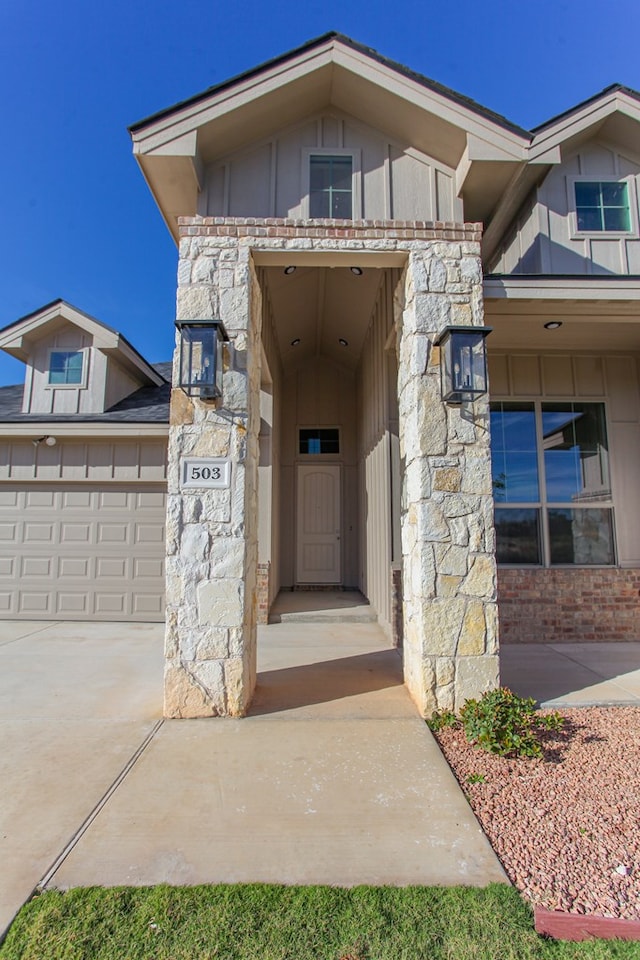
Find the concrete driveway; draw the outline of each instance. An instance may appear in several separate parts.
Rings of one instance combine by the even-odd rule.
[[[161,719],[163,624],[48,623],[40,621],[0,622],[0,863],[0,934],[74,837],[85,820],[93,813]]]
[[[0,931],[38,884],[50,887],[168,883],[179,884],[254,881],[295,883],[474,884],[505,881],[505,875],[424,722],[419,718],[402,682],[400,659],[374,623],[276,624],[261,629],[259,640],[259,685],[250,718],[240,720],[160,721],[162,624],[0,623],[0,733],[2,740],[0,811]]]

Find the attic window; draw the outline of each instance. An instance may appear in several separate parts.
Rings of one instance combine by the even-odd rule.
[[[577,231],[586,233],[606,232],[626,233],[632,231],[631,223],[628,182],[578,180],[574,182]]]
[[[49,374],[48,381],[49,385],[78,386],[83,384],[83,350],[51,350],[49,360]]]
[[[349,155],[321,155],[310,155],[309,214],[311,218],[328,218],[353,219],[353,158]]]

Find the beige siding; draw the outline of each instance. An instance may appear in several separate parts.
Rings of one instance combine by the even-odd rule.
[[[35,344],[32,359],[27,368],[23,406],[23,412],[62,415],[85,414],[104,411],[104,407],[107,361],[106,355],[92,348],[92,336],[74,325],[67,323],[48,336],[44,337]],[[85,350],[85,384],[80,387],[65,386],[55,387],[49,385],[49,357],[52,349]]]
[[[130,395],[140,388],[140,384],[117,363],[112,359],[108,359],[106,378],[105,403],[104,409],[108,410],[113,406],[126,397]]]
[[[295,127],[277,133],[268,141],[221,160],[207,168],[205,188],[200,198],[199,213],[212,216],[301,217],[305,215],[305,168],[309,149],[354,150],[361,166],[359,181],[362,203],[361,215],[369,219],[392,218],[396,219],[463,220],[462,202],[455,196],[454,171],[411,148],[411,144],[400,144],[390,141],[388,137],[348,116],[337,112],[318,115]]]
[[[260,563],[270,562],[269,593],[269,605],[273,602],[280,588],[280,499],[281,453],[282,367],[275,333],[272,309],[264,283],[262,283],[262,339],[264,362],[268,371],[263,371],[263,382],[261,392],[261,414],[258,511],[258,559]]]
[[[395,363],[386,348],[393,325],[393,291],[397,280],[396,271],[385,271],[381,276],[381,285],[358,369],[358,435],[360,534],[360,587],[376,611],[383,629],[391,636],[391,565],[394,553],[393,514],[392,467],[395,436],[397,429]]]
[[[150,440],[128,440],[80,441],[61,439],[52,448],[43,443],[35,445],[31,440],[0,440],[0,481],[85,481],[111,483],[139,481],[162,482],[166,480],[167,440],[161,439]]]
[[[631,356],[565,355],[561,354],[537,355],[508,355],[496,353],[489,356],[490,378],[492,399],[511,398],[537,398],[600,400],[606,402],[611,480],[619,565],[636,568],[640,563],[640,503],[638,497],[638,479],[640,475],[640,372],[637,359]]]
[[[497,255],[489,266],[491,272],[505,273],[598,274],[634,274],[640,272],[640,238],[638,232],[638,202],[640,179],[640,162],[622,154],[612,145],[591,141],[553,168],[532,197],[528,199]],[[628,178],[633,230],[631,235],[622,237],[601,235],[577,236],[572,211],[573,177]]]

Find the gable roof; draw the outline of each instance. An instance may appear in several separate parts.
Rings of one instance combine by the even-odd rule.
[[[497,197],[513,175],[513,166],[524,162],[531,135],[498,114],[464,96],[393,61],[341,34],[331,32],[131,126],[133,151],[170,231],[178,239],[177,218],[197,213],[198,192],[204,184],[205,166],[330,108],[383,132],[395,142],[415,149],[459,173],[459,191],[467,190],[475,178],[475,196],[484,197],[489,189]],[[494,170],[490,189],[483,168],[488,163]]]
[[[196,105],[247,80],[253,79],[275,67],[279,67],[301,55],[330,41],[337,41],[429,89],[442,95],[505,128],[526,137],[530,137],[529,132],[501,115],[485,107],[474,100],[398,62],[384,56],[374,49],[366,46],[339,32],[329,31],[283,54],[279,55],[171,106],[160,110],[128,127],[129,133],[134,134],[159,120],[172,115],[187,107]]]
[[[129,342],[125,337],[116,330],[61,299],[57,299],[24,316],[0,330],[0,349],[25,362],[29,359],[30,343],[44,335],[46,331],[54,328],[64,322],[71,323],[88,333],[93,339],[94,346],[105,353],[114,357],[125,368],[144,384],[159,386],[164,382],[164,378]]]

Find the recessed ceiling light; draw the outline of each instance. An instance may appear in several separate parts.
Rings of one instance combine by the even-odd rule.
[[[295,338],[291,341],[290,345],[293,347],[294,347],[300,344],[301,340],[300,338]]]
[[[339,338],[339,344],[344,347],[348,347],[348,341],[344,338]]]
[[[544,328],[550,330],[554,330],[559,328],[563,325],[561,321],[550,321],[544,324]]]
[[[360,267],[356,266],[352,266],[348,269],[356,276],[361,276],[363,273],[363,269]]]
[[[297,269],[295,265],[290,265],[285,267],[283,271],[285,275],[290,275],[294,273],[295,273],[296,269]]]

